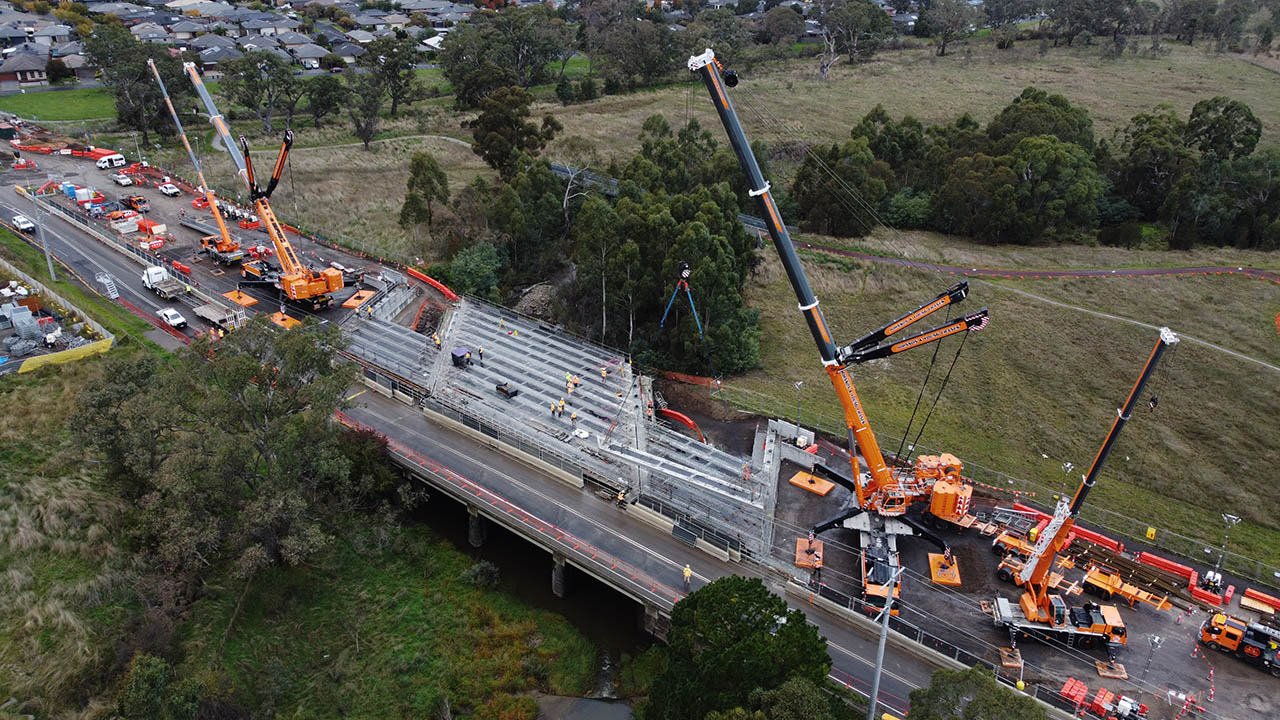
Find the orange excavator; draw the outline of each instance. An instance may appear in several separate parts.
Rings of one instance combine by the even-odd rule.
[[[176,125],[179,135],[192,162],[206,200],[218,227],[218,234],[201,237],[201,252],[207,255],[220,264],[229,265],[243,259],[244,255],[239,242],[231,237],[214,195],[203,175],[201,164],[193,150],[165,85],[153,60],[147,61],[159,85],[167,107]]]
[[[836,346],[772,196],[770,184],[764,179],[726,90],[739,82],[736,73],[722,69],[711,48],[689,59],[687,67],[704,81],[720,119],[749,182],[749,195],[758,199],[769,232],[815,342],[823,365],[842,405],[851,452],[855,445],[868,469],[865,473],[860,470],[858,454],[850,453],[852,476],[843,480],[829,477],[852,491],[852,502],[841,514],[814,527],[814,534],[838,527],[859,530],[862,541],[864,588],[879,588],[877,592],[865,592],[866,604],[883,606],[883,599],[889,592],[886,578],[899,577],[895,535],[916,534],[941,547],[946,564],[952,563],[948,547],[906,511],[917,501],[928,501],[931,514],[951,520],[967,511],[973,488],[960,480],[960,461],[951,455],[921,457],[912,468],[889,469],[856,392],[849,369],[852,365],[890,356],[955,335],[984,328],[989,320],[986,308],[931,330],[895,341],[898,334],[925,318],[966,298],[969,285],[963,281],[907,314],[845,346]],[[891,591],[897,596],[897,581]]]
[[[242,263],[242,277],[247,281],[270,285],[280,290],[288,301],[306,310],[317,311],[331,307],[335,301],[330,294],[345,287],[342,272],[330,267],[315,271],[301,261],[270,206],[268,198],[277,186],[293,139],[292,130],[286,131],[269,183],[265,188],[259,187],[255,179],[245,138],[241,137],[239,147],[232,139],[227,125],[204,84],[194,63],[184,63],[184,69],[209,113],[211,120],[248,190],[256,212],[273,243],[281,265],[278,271],[263,260]]]
[[[1059,500],[1053,517],[1041,533],[1030,558],[1024,561],[1012,555],[1006,557],[996,571],[999,576],[1013,581],[1024,590],[1017,606],[1006,598],[997,597],[991,608],[996,626],[1007,629],[1013,645],[1020,636],[1055,640],[1074,645],[1089,645],[1095,642],[1105,643],[1109,656],[1127,642],[1125,626],[1116,606],[1087,603],[1080,607],[1068,607],[1060,594],[1049,592],[1056,586],[1051,571],[1057,554],[1066,544],[1077,516],[1149,379],[1167,348],[1180,340],[1169,328],[1162,328],[1157,342],[1123,406],[1119,410],[1108,434],[1070,504],[1064,498]]]

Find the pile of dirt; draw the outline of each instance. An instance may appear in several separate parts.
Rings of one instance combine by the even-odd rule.
[[[547,321],[553,321],[552,308],[556,293],[555,287],[549,281],[529,287],[523,294],[514,306],[515,311]]]

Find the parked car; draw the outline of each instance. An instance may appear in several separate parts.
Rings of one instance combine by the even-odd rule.
[[[178,311],[172,308],[163,308],[156,313],[167,325],[173,328],[180,329],[187,327],[187,321]]]
[[[123,173],[117,173],[110,175],[110,179],[118,185],[123,186],[131,186],[133,183],[132,179],[127,175]]]
[[[35,231],[35,226],[27,217],[20,215],[15,215],[11,221],[12,225],[22,232],[27,233],[31,233]]]
[[[159,186],[158,190],[164,195],[170,197],[176,197],[182,194],[179,188],[171,183],[166,183]]]

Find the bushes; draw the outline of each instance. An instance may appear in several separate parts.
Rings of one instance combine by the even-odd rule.
[[[489,561],[481,560],[467,568],[460,576],[463,581],[473,586],[483,589],[491,589],[496,588],[500,580],[500,571],[498,567]]]

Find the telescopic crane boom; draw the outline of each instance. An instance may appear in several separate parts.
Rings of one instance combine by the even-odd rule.
[[[227,125],[204,84],[194,63],[187,62],[183,67],[210,115],[210,119],[247,188],[259,218],[266,227],[280,260],[282,268],[276,282],[288,299],[314,310],[325,309],[333,304],[333,299],[328,293],[344,288],[344,280],[341,272],[332,268],[325,268],[317,272],[305,265],[299,258],[268,202],[268,197],[277,184],[292,142],[292,130],[287,130],[268,186],[264,190],[256,184],[251,166],[248,161],[247,143],[241,138],[244,154],[231,136]]]
[[[1109,648],[1126,643],[1125,629],[1118,612],[1113,606],[1068,608],[1060,595],[1050,594],[1050,574],[1057,554],[1065,545],[1078,515],[1110,453],[1166,349],[1180,340],[1169,328],[1161,328],[1158,339],[1129,395],[1117,415],[1103,443],[1070,503],[1064,498],[1059,500],[1052,518],[1042,532],[1030,558],[1024,562],[1011,557],[1002,562],[998,571],[1003,577],[1010,577],[1025,590],[1020,600],[1020,608],[1025,621],[1013,615],[1003,599],[998,597],[995,610],[997,622],[1015,633],[1070,636],[1077,635],[1104,637]]]
[[[178,113],[172,102],[154,60],[148,59],[147,63],[154,75],[161,90],[165,102],[195,169],[201,187],[217,225],[219,232],[218,236],[202,237],[201,242],[202,250],[222,264],[228,264],[242,259],[244,255],[239,243],[231,237],[210,186],[203,175],[202,167],[186,135]]]
[[[858,509],[892,517],[904,515],[913,500],[926,498],[932,488],[926,484],[896,478],[886,464],[848,371],[848,365],[887,356],[936,341],[953,334],[985,327],[989,316],[986,308],[949,324],[895,343],[880,344],[883,340],[935,312],[963,299],[967,295],[968,283],[960,283],[910,313],[845,347],[838,347],[834,342],[772,195],[770,185],[764,178],[727,94],[725,78],[712,49],[688,60],[688,69],[700,75],[706,86],[734,150],[749,181],[749,195],[759,199],[767,227],[818,349],[822,362],[842,404],[851,449],[855,444],[869,470],[869,478],[864,478],[859,468],[856,454],[850,454]],[[729,73],[730,83],[736,85],[736,75]]]

